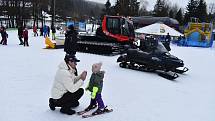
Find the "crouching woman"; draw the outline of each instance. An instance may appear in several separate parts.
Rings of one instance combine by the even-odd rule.
[[[76,113],[75,111],[71,109],[71,108],[79,106],[79,101],[78,101],[82,96],[84,93],[84,89],[80,88],[83,84],[85,79],[86,79],[87,72],[85,71],[84,71],[79,75],[77,75],[77,71],[76,66],[79,61],[75,56],[66,55],[63,62],[59,65],[59,68],[56,74],[54,82],[52,88],[51,93],[51,97],[49,100],[49,106],[51,110],[55,110],[55,107],[61,107],[60,112],[66,114],[71,115]]]

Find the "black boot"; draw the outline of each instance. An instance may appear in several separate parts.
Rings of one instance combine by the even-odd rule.
[[[50,109],[54,111],[56,106],[54,102],[54,99],[53,98],[49,98],[49,105]]]
[[[78,107],[79,105],[79,101],[74,101],[71,105],[70,107],[75,108],[73,107]]]
[[[101,114],[107,112],[112,112],[112,109],[108,109],[107,105],[106,107],[101,109],[99,107],[94,113],[93,111],[92,115],[96,115]]]
[[[76,113],[77,112],[71,109],[66,107],[62,107],[60,110],[61,113],[65,114],[72,115]]]
[[[95,105],[90,105],[84,110],[87,111],[91,110],[97,107],[96,103]]]

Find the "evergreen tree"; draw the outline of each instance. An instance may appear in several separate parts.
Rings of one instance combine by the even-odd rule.
[[[169,17],[171,18],[175,18],[176,15],[179,10],[179,8],[177,4],[172,4],[174,5],[169,5]]]
[[[137,16],[139,11],[139,4],[141,3],[136,0],[130,0],[129,3],[129,12],[130,10],[129,14],[130,12],[129,16]]]
[[[190,0],[188,3],[187,7],[186,8],[187,10],[185,14],[184,23],[186,23],[190,21],[191,17],[197,17],[197,11],[198,1],[196,0]]]
[[[128,12],[129,8],[128,10],[129,6],[129,0],[117,0],[116,3],[115,8],[115,12],[116,10],[117,15],[128,16],[129,14],[129,10]]]
[[[176,14],[175,18],[179,23],[181,26],[183,23],[183,17],[181,7]]]
[[[117,0],[115,6],[114,5],[115,10],[118,15],[127,16],[136,16],[138,15],[139,7],[139,2],[136,1],[138,0]]]
[[[106,15],[110,15],[111,13],[111,4],[109,0],[107,0],[107,1],[105,5],[105,10],[104,11]]]
[[[174,14],[173,10],[170,10],[169,12],[169,16],[170,18],[174,18]]]
[[[129,0],[120,0],[120,4],[121,6],[120,11],[120,15],[127,16],[129,16],[129,4],[130,6]]]
[[[169,7],[166,0],[157,0],[155,5],[154,8],[154,15],[158,17],[161,17],[168,16]]]
[[[120,15],[121,11],[120,13],[121,5],[119,0],[117,0],[115,4],[114,9],[115,13],[113,14],[118,15]]]
[[[104,15],[116,15],[116,13],[114,9],[114,6],[111,6],[111,4],[109,0],[107,0],[106,5],[105,3],[105,8],[103,9],[102,10],[101,18],[103,18]]]
[[[196,17],[199,18],[200,21],[202,22],[206,22],[207,16],[207,6],[205,1],[204,0],[200,0],[198,5],[197,8],[197,12]]]

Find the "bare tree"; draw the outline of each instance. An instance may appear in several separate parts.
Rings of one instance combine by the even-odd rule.
[[[215,3],[210,3],[208,7],[208,13],[210,14],[214,14],[215,12]]]
[[[53,8],[49,9],[51,5],[52,0],[0,0],[0,15],[8,18],[4,21],[6,21],[7,27],[16,27],[17,25],[22,26],[26,25],[26,22],[30,20],[33,21],[33,26],[37,25],[38,27],[38,22],[41,21],[43,26],[44,20],[44,16],[41,11],[47,12],[45,13],[52,14],[53,12]],[[104,4],[100,4],[83,0],[56,0],[56,7],[55,12],[56,10],[56,15],[60,15],[62,19],[64,19],[68,16],[70,16],[79,19],[86,15],[91,16],[97,17],[101,14],[103,7],[104,9]]]

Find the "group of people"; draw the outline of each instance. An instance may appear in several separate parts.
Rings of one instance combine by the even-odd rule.
[[[143,36],[145,37],[141,36],[140,38],[140,42],[139,49],[146,52],[150,52],[155,51],[153,50],[157,47],[158,43],[158,40],[151,35],[152,36]]]
[[[29,35],[27,27],[24,27],[20,25],[18,27],[18,37],[20,42],[19,45],[29,46],[29,42],[28,41],[29,37],[28,33]],[[3,26],[0,27],[1,39],[2,37],[0,44],[5,45],[7,45],[7,41],[8,35],[5,27]],[[40,35],[45,37],[50,36],[50,30],[49,26],[44,25],[46,26],[42,27],[42,29],[40,29]],[[56,38],[55,36],[56,30],[54,26],[51,27],[52,35],[52,40],[55,40]],[[34,26],[33,29],[34,36],[38,36],[37,30],[37,26]]]
[[[18,28],[18,37],[20,41],[20,44],[19,45],[29,46],[28,41],[28,29],[27,28],[23,29],[20,25]],[[8,35],[5,27],[2,26],[0,29],[1,36],[2,40],[1,40],[0,44],[5,45],[7,45],[7,41]],[[24,42],[23,39],[22,38],[24,38]]]
[[[71,108],[73,108],[79,106],[79,102],[78,100],[82,97],[84,93],[84,89],[80,87],[84,84],[87,75],[87,71],[83,71],[79,76],[76,66],[79,61],[80,63],[80,60],[76,58],[77,40],[78,40],[77,36],[77,32],[74,27],[73,25],[69,25],[67,31],[65,35],[65,39],[64,50],[66,53],[64,60],[59,66],[57,71],[51,91],[51,98],[49,98],[49,106],[51,110],[55,110],[56,107],[61,107],[60,112],[66,114],[71,115],[76,113],[77,112]],[[89,90],[91,93],[91,100],[89,106],[84,111],[88,111],[97,107],[99,108],[92,114],[97,114],[101,113],[106,110],[106,108],[102,99],[102,94],[101,96],[103,85],[104,71],[101,71],[102,62],[98,63],[96,63],[92,65],[92,74],[90,78],[90,81],[86,90]]]
[[[56,38],[55,33],[56,35],[56,30],[55,26],[51,26],[51,30],[49,26],[45,25],[44,26],[40,28],[40,36],[49,37],[50,37],[50,29],[52,33],[52,40],[55,40]],[[37,35],[38,36],[37,32],[37,28],[33,29],[33,30],[35,34],[34,33],[35,37]]]
[[[157,46],[158,42],[158,39],[160,39],[164,46],[168,51],[171,51],[170,45],[171,41],[171,37],[169,33],[168,32],[166,36],[155,37],[152,35],[148,36],[150,35],[145,36],[144,34],[140,35],[140,49],[142,49],[146,51],[154,50],[152,49]]]

